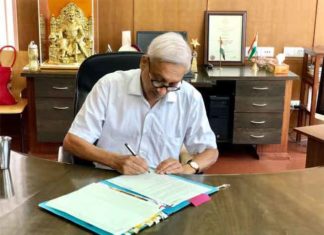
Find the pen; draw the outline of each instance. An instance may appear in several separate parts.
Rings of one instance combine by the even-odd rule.
[[[137,155],[133,149],[126,143],[125,144],[126,147],[133,156],[137,156]],[[150,173],[150,170],[148,170],[148,173]]]
[[[224,190],[229,188],[230,186],[230,184],[223,184],[219,186],[218,187],[219,190]]]
[[[137,155],[133,149],[126,143],[125,144],[126,147],[134,157],[135,156]]]

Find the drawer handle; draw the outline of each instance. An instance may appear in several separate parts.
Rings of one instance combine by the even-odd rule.
[[[59,90],[67,90],[70,88],[66,86],[64,87],[53,86],[52,89]]]
[[[264,135],[255,135],[251,134],[250,137],[258,139],[264,138],[266,136]]]
[[[269,87],[253,87],[254,90],[269,90]]]
[[[54,106],[53,109],[60,110],[66,110],[70,108],[67,106],[62,106],[64,107],[58,106]]]
[[[256,103],[252,103],[253,106],[262,107],[268,106],[267,105],[267,103],[261,103],[263,104]]]
[[[265,121],[255,121],[251,120],[250,122],[253,124],[264,124],[267,122]]]

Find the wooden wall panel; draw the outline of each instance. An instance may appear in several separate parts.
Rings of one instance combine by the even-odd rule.
[[[316,9],[316,4],[317,0],[270,0],[230,0],[208,0],[208,10],[223,11],[231,11],[236,10],[238,11],[247,10],[247,45],[249,45],[253,38],[255,32],[259,32],[259,46],[275,46],[275,53],[282,52],[284,46],[295,46],[308,47],[312,46],[313,41],[314,25]]]
[[[192,38],[197,38],[201,45],[198,49],[198,64],[203,63],[204,27],[204,14],[207,4],[207,0],[153,0],[134,0],[134,36],[136,31],[145,30],[168,31],[187,31],[188,35],[188,41],[190,42]]]
[[[125,30],[131,30],[133,33],[134,18],[133,11],[134,7],[133,4],[133,0],[99,0],[98,5],[98,15],[99,20],[98,24],[99,28],[99,48],[100,52],[105,52],[107,49],[107,44],[109,43],[113,50],[118,50],[121,46],[121,32]]]
[[[37,13],[38,11],[37,0],[17,0],[17,14],[18,28],[18,32],[19,50],[27,50],[28,46],[31,40],[35,41],[39,46],[38,39],[38,18]]]
[[[202,63],[204,38],[204,10],[222,11],[245,10],[248,12],[247,17],[247,45],[251,41],[255,32],[259,31],[259,46],[275,46],[276,53],[281,52],[284,46],[299,46],[308,47],[312,46],[314,38],[314,26],[316,10],[316,2],[318,1],[318,12],[315,39],[315,45],[324,44],[324,0],[311,0],[306,1],[302,0],[274,0],[270,1],[266,0],[202,0],[200,1],[194,0],[98,0],[98,7],[99,51],[102,52],[106,50],[108,42],[116,50],[121,46],[121,30],[132,30],[133,34],[133,44],[135,41],[135,33],[139,30],[184,30],[188,32],[189,38],[198,38],[202,46],[198,48],[199,55],[198,63]],[[18,25],[19,37],[19,46],[21,50],[26,50],[29,42],[32,40],[38,41],[37,12],[37,0],[17,0]]]
[[[97,26],[98,30],[98,40],[99,48],[98,52],[106,52],[108,42],[115,51],[121,46],[121,31],[126,30],[132,30],[132,42],[135,43],[136,31],[143,30],[188,31],[189,42],[192,38],[198,38],[201,45],[198,49],[198,64],[203,64],[204,38],[204,14],[205,10],[216,11],[247,11],[247,45],[249,45],[255,33],[259,31],[259,46],[275,46],[275,53],[281,52],[284,46],[295,46],[310,47],[314,45],[324,45],[324,0],[271,0],[198,0],[106,0],[95,0],[99,2],[96,12],[98,16]],[[17,5],[19,40],[19,50],[27,50],[28,43],[32,40],[38,41],[37,0],[17,0]],[[292,71],[300,75],[301,71],[302,63],[301,59],[289,59],[287,61]],[[293,84],[293,99],[299,99],[300,82],[296,80]]]
[[[314,46],[323,45],[324,45],[324,0],[318,0],[317,12],[316,17],[315,33],[314,38]]]
[[[302,73],[302,68],[303,60],[298,58],[287,58],[285,62],[285,63],[289,64],[289,69],[293,72],[299,75],[303,74]],[[291,99],[294,100],[299,100],[300,94],[300,80],[294,80],[293,82],[292,91],[292,95]]]

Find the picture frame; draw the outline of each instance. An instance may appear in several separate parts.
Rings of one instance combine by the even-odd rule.
[[[230,11],[226,12],[214,11],[205,11],[205,49],[204,64],[221,65],[244,65],[245,50],[246,40],[246,25],[247,11]]]

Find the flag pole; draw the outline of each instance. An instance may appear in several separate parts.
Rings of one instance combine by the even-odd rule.
[[[220,35],[219,44],[219,70],[221,70],[222,69],[221,64],[222,59],[220,58],[222,57],[221,50],[222,45],[220,44],[222,44],[222,40]]]
[[[248,51],[248,60],[251,61],[252,61],[253,65],[252,64],[252,69],[255,73],[256,72],[259,70],[257,63],[258,57],[257,46],[258,48],[258,31],[255,35],[253,40]],[[253,61],[253,56],[256,55],[256,59],[255,57]]]

